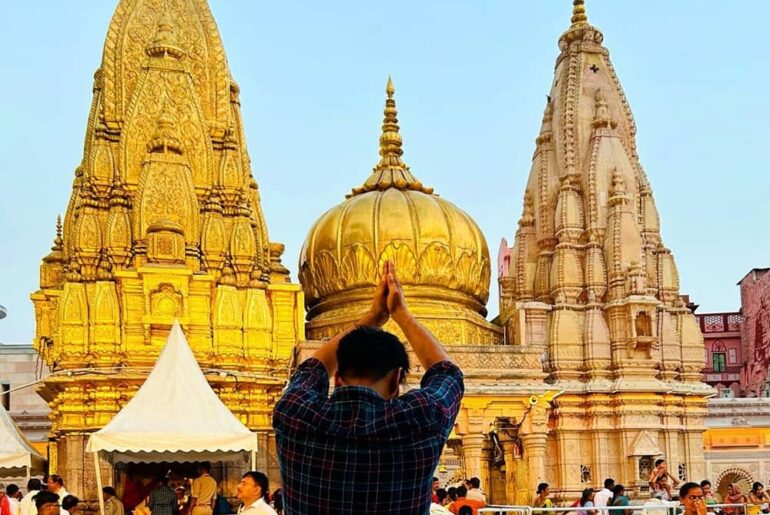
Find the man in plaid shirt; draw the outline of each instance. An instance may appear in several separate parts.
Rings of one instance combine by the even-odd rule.
[[[403,290],[397,279],[394,265],[388,261],[383,270],[383,277],[376,290],[371,310],[354,326],[324,344],[314,355],[299,366],[275,409],[273,420],[283,483],[286,515],[351,514],[423,515],[428,513],[431,499],[431,481],[441,453],[458,413],[464,389],[462,373],[433,335],[412,316],[405,303]],[[403,345],[396,336],[379,329],[391,317],[400,327],[426,371],[419,387],[399,396],[400,388],[409,370],[409,359]],[[330,377],[336,382],[333,395],[328,394]]]

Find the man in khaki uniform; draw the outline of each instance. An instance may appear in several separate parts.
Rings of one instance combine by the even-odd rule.
[[[198,467],[198,471],[199,477],[193,480],[192,484],[188,515],[212,515],[217,492],[217,483],[210,474],[210,462],[203,462]]]

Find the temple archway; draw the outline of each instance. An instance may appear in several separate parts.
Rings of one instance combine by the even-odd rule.
[[[727,495],[727,488],[730,484],[735,483],[741,488],[742,493],[746,494],[751,490],[751,486],[754,480],[749,472],[742,468],[738,467],[731,467],[719,474],[716,483],[716,490],[720,497],[723,501]]]

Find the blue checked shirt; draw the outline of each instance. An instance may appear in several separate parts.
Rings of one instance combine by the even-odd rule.
[[[454,364],[446,361],[435,364],[423,376],[420,389],[412,390],[394,400],[385,400],[372,389],[359,386],[337,387],[329,398],[329,379],[326,369],[318,359],[310,358],[300,365],[275,409],[273,419],[283,484],[284,504],[287,515],[344,514],[422,515],[428,513],[431,499],[431,481],[443,448],[457,416],[464,388],[462,371]]]

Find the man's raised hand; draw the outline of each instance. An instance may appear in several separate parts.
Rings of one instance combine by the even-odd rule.
[[[382,274],[374,295],[372,305],[370,312],[370,317],[373,325],[380,326],[384,325],[388,320],[390,316],[387,303],[388,291],[388,284],[387,279],[389,267],[389,262],[386,262],[383,268]]]
[[[387,310],[397,323],[401,323],[399,319],[402,319],[409,314],[406,304],[403,289],[397,277],[395,266],[391,261],[386,262],[387,272]]]

